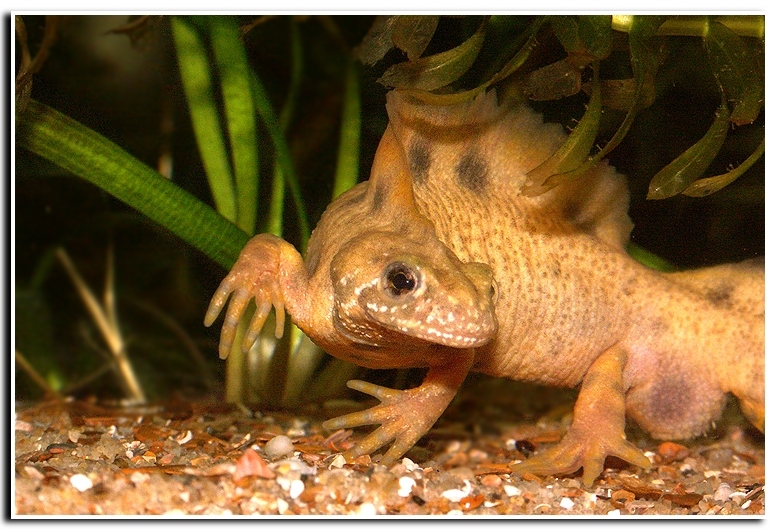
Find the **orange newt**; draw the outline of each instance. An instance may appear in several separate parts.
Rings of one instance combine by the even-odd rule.
[[[304,260],[291,244],[271,235],[257,235],[250,241],[212,299],[205,322],[212,324],[230,297],[219,349],[224,358],[234,343],[238,321],[253,297],[257,307],[242,347],[251,348],[272,306],[276,311],[277,333],[281,333],[285,311],[310,338],[333,356],[370,368],[428,367],[425,380],[418,388],[395,390],[355,380],[347,386],[380,399],[379,405],[325,422],[329,430],[375,424],[379,426],[347,452],[350,459],[390,445],[381,462],[389,463],[403,456],[441,415],[470,371],[537,383],[580,388],[570,429],[556,447],[513,466],[514,471],[563,475],[584,468],[583,481],[589,486],[602,471],[605,457],[611,454],[644,469],[651,461],[624,436],[626,414],[657,439],[682,439],[704,433],[721,413],[727,392],[736,396],[749,420],[764,430],[764,272],[763,259],[665,275],[633,261],[624,249],[633,225],[627,215],[628,195],[625,178],[604,162],[582,177],[529,198],[527,173],[551,156],[566,138],[560,125],[544,124],[539,114],[514,100],[498,104],[495,92],[484,93],[468,103],[445,107],[427,105],[398,91],[388,94],[389,125],[377,149],[370,178],[339,197],[327,209],[313,233]]]

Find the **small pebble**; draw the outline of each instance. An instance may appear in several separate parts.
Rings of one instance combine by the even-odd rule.
[[[279,435],[268,441],[265,446],[265,454],[270,459],[276,459],[293,453],[294,447],[290,438],[284,435]]]
[[[516,487],[511,485],[504,485],[504,490],[507,495],[507,496],[512,497],[516,496],[520,494],[520,490]]]
[[[456,489],[450,489],[442,492],[442,496],[448,500],[452,502],[458,502],[462,499],[468,495],[468,492]]]
[[[724,502],[728,501],[733,492],[733,490],[729,485],[725,483],[721,483],[716,490],[713,495],[713,499],[718,502]]]
[[[328,466],[328,469],[338,468],[337,469],[343,468],[346,463],[346,459],[340,454],[336,454],[332,461],[331,462]]]
[[[296,479],[291,482],[289,492],[291,499],[297,499],[301,494],[304,491],[305,487],[304,483],[300,479]]]
[[[375,516],[377,513],[376,508],[371,502],[365,502],[359,505],[357,512],[357,515],[366,516]]]
[[[566,509],[564,510],[569,510],[574,507],[574,503],[570,498],[566,497],[565,496],[562,500],[561,498],[560,504],[561,508]]]
[[[492,488],[497,488],[502,485],[502,480],[498,475],[492,474],[481,476],[480,481],[484,486]]]
[[[417,485],[417,484],[414,478],[407,476],[401,476],[398,481],[399,485],[398,494],[401,497],[408,497],[411,493],[413,487]]]
[[[83,492],[93,487],[92,481],[86,475],[82,474],[77,474],[70,477],[70,482],[78,491]]]

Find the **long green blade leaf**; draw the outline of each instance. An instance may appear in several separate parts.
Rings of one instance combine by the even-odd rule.
[[[31,99],[26,111],[17,117],[17,145],[22,147],[91,182],[129,205],[203,252],[225,268],[230,268],[248,240],[247,235],[215,211],[101,135],[53,109]]]
[[[255,108],[263,121],[268,131],[275,149],[278,162],[282,169],[296,207],[296,211],[301,232],[301,248],[306,249],[310,232],[310,228],[300,187],[296,175],[290,152],[281,127],[268,95],[256,75],[252,75],[252,92]]]
[[[461,77],[473,64],[482,46],[486,32],[487,23],[483,23],[471,37],[455,48],[433,55],[391,66],[378,81],[385,86],[403,89],[435,90],[451,83]]]
[[[237,204],[232,172],[223,136],[219,114],[211,87],[212,83],[208,55],[196,28],[186,20],[180,17],[171,17],[171,26],[178,59],[182,82],[189,108],[195,136],[217,209],[224,216],[233,222],[237,221]]]
[[[347,59],[345,82],[345,89],[340,138],[333,194],[334,199],[344,192],[352,188],[357,182],[359,170],[359,158],[361,117],[360,110],[360,89],[357,69],[355,64],[351,59]]]
[[[715,120],[703,137],[655,175],[652,179],[649,186],[648,199],[664,199],[675,195],[683,191],[707,169],[719,151],[727,135],[730,123],[728,105],[724,102],[716,112]]]
[[[599,64],[597,60],[593,65],[593,74],[592,91],[588,106],[585,113],[574,130],[567,138],[563,145],[547,160],[527,173],[528,182],[522,193],[528,196],[533,196],[541,194],[558,185],[572,176],[567,174],[579,167],[587,158],[592,148],[598,132],[602,109],[599,76]]]
[[[244,47],[240,38],[238,24],[234,17],[221,15],[208,17],[212,46],[220,78],[232,160],[233,173],[235,177],[238,226],[250,235],[255,234],[256,226],[259,188],[258,183],[259,179],[256,120],[251,94],[251,74]]]
[[[709,195],[721,189],[731,183],[747,171],[764,154],[765,148],[765,138],[756,150],[741,164],[738,167],[720,175],[698,179],[682,192],[683,194],[694,197],[701,197]]]
[[[764,97],[763,68],[759,68],[753,54],[740,37],[719,22],[712,22],[707,25],[704,41],[712,71],[721,89],[726,95],[733,109],[730,118],[732,122],[738,125],[743,125],[751,123],[755,120],[763,107]]]
[[[282,133],[286,134],[293,117],[300,92],[303,69],[303,49],[299,26],[294,17],[290,17],[291,73],[290,83],[282,109],[279,116],[279,123]],[[282,238],[283,230],[283,217],[285,190],[285,177],[277,155],[274,162],[273,176],[267,217],[264,231]]]

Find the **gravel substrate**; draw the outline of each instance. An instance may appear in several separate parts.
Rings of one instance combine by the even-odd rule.
[[[381,515],[436,516],[575,515],[633,516],[640,515],[760,516],[764,514],[764,437],[741,421],[723,421],[712,437],[679,443],[652,441],[633,431],[630,436],[653,461],[650,473],[607,459],[608,467],[591,488],[584,487],[579,477],[544,477],[511,475],[507,466],[561,438],[571,415],[548,414],[537,422],[523,421],[489,409],[477,423],[462,420],[474,413],[469,398],[460,400],[455,414],[447,414],[404,460],[388,468],[363,457],[350,465],[338,454],[364,433],[326,432],[319,426],[323,418],[282,413],[250,413],[231,407],[183,403],[141,408],[106,408],[82,402],[47,403],[16,410],[15,509],[17,515],[234,515],[346,515],[367,517]]]

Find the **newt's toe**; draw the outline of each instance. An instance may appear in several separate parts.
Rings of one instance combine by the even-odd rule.
[[[558,445],[525,461],[509,466],[516,473],[530,473],[543,476],[572,474],[582,467],[583,471],[582,482],[590,487],[603,470],[604,461],[607,456],[614,456],[645,469],[650,469],[651,461],[634,445],[622,438],[611,442],[606,440],[590,441],[579,441],[576,436],[567,435]]]

